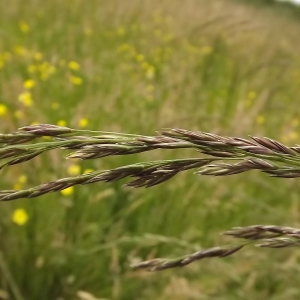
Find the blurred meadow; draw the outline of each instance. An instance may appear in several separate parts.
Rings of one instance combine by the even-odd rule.
[[[22,126],[38,123],[48,123],[77,128],[152,135],[162,128],[176,127],[245,138],[248,134],[273,138],[289,145],[299,143],[299,98],[300,90],[299,21],[266,6],[249,4],[244,1],[218,0],[176,0],[86,1],[81,0],[65,1],[14,0],[0,2],[0,133],[10,133]],[[232,227],[262,224],[300,226],[299,187],[296,179],[273,179],[255,172],[220,178],[199,177],[190,171],[151,189],[125,189],[121,182],[80,186],[34,199],[25,199],[0,203],[0,299],[33,300],[47,299],[56,300],[137,299],[141,300],[184,299],[299,299],[299,251],[295,249],[260,249],[249,247],[229,258],[204,260],[183,268],[154,273],[130,270],[130,263],[156,257],[176,257],[202,248],[225,244],[231,241],[219,233]],[[199,155],[187,150],[173,151],[169,150],[87,161],[65,160],[62,151],[46,153],[26,163],[1,170],[0,189],[21,189],[59,178],[78,175],[89,170],[107,169],[139,161]]]

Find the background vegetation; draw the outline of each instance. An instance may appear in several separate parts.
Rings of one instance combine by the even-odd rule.
[[[65,1],[12,0],[9,4],[0,1],[0,133],[11,132],[21,126],[37,123],[50,123],[72,127],[153,135],[159,128],[178,127],[246,138],[248,134],[275,138],[292,146],[299,141],[299,96],[300,89],[299,22],[287,14],[238,1],[208,0],[164,1],[79,0]],[[118,183],[106,185],[102,183],[79,187],[57,194],[46,195],[37,199],[26,199],[0,204],[0,299],[80,299],[84,300],[109,299],[299,299],[299,251],[247,248],[231,258],[202,261],[185,268],[158,273],[130,271],[129,263],[148,258],[183,255],[193,250],[226,243],[220,232],[235,226],[244,226],[261,223],[300,227],[299,185],[295,179],[272,179],[254,172],[226,178],[202,178],[190,172],[151,189],[127,190]],[[105,169],[143,160],[189,156],[189,151],[157,152],[85,162],[66,161],[59,152],[47,153],[25,164],[1,170],[0,189],[24,188],[61,177],[78,174],[91,169]]]

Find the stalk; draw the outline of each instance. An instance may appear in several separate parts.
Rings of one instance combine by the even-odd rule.
[[[150,187],[161,183],[173,177],[178,173],[191,169],[200,167],[210,163],[216,160],[215,158],[211,159],[190,158],[186,159],[167,160],[139,163],[125,166],[109,170],[92,172],[74,177],[68,177],[42,184],[38,186],[29,189],[16,191],[17,190],[4,190],[0,191],[0,201],[8,201],[23,198],[33,198],[52,192],[60,191],[72,186],[89,184],[97,182],[113,182],[127,177],[135,179],[125,185],[129,187]]]
[[[27,161],[44,152],[55,149],[72,150],[76,150],[72,153],[67,155],[68,159],[76,158],[81,160],[102,158],[106,156],[121,155],[125,155],[150,151],[157,149],[178,149],[185,148],[194,149],[205,155],[220,158],[232,158],[233,160],[240,159],[255,158],[269,161],[274,163],[287,164],[284,174],[290,171],[289,176],[298,177],[298,173],[300,166],[300,146],[288,147],[274,140],[266,138],[251,137],[252,141],[235,137],[227,137],[219,136],[214,134],[187,130],[175,128],[162,131],[160,136],[147,136],[98,131],[80,130],[46,124],[40,124],[38,125],[26,126],[21,128],[13,134],[0,136],[0,159],[8,159],[0,168],[11,165]],[[39,143],[21,145],[25,141],[30,141],[43,136],[51,137],[59,141],[51,141]],[[203,175],[215,175],[215,172],[203,172]],[[275,172],[273,175],[279,177],[280,173]],[[225,166],[232,169],[235,167]],[[291,170],[287,169],[292,166]],[[221,167],[218,165],[214,167]]]
[[[125,155],[150,151],[158,149],[193,149],[207,157],[186,159],[144,162],[121,167],[115,169],[85,174],[76,177],[64,178],[37,186],[27,190],[15,191],[0,191],[0,201],[7,201],[27,197],[36,197],[52,191],[59,191],[74,185],[83,184],[88,184],[100,181],[110,182],[129,177],[134,179],[125,185],[132,187],[150,187],[165,182],[184,170],[195,169],[195,174],[209,176],[229,176],[253,170],[258,170],[273,177],[290,178],[300,177],[300,146],[288,147],[277,141],[268,138],[250,137],[251,140],[235,137],[229,137],[196,131],[192,131],[176,128],[164,130],[157,136],[148,136],[98,131],[80,130],[48,124],[40,124],[20,128],[16,133],[0,135],[0,159],[5,160],[0,166],[0,171],[3,167],[25,162],[47,151],[55,149],[74,151],[66,156],[67,159],[79,159],[84,160],[101,158],[106,156]],[[24,142],[33,141],[43,136],[52,137],[50,141],[27,144]]]
[[[300,229],[295,228],[270,225],[253,225],[255,226],[241,227],[237,227],[223,233],[225,235],[231,236],[235,238],[245,240],[236,245],[230,245],[219,247],[215,247],[202,250],[174,259],[160,258],[153,259],[134,264],[131,267],[136,270],[145,269],[149,271],[160,271],[171,268],[182,267],[202,259],[216,257],[223,258],[234,254],[242,249],[246,246],[253,244],[258,247],[265,248],[275,248],[300,247]]]

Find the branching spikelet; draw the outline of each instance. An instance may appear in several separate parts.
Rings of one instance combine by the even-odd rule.
[[[273,248],[283,248],[300,246],[300,229],[270,225],[253,225],[255,226],[233,228],[232,230],[224,232],[223,234],[244,240],[239,245],[231,246],[216,247],[198,251],[194,253],[173,259],[157,258],[131,265],[133,269],[145,269],[149,271],[161,271],[169,268],[182,267],[201,259],[217,257],[222,258],[234,254],[246,246],[256,242],[256,247]]]
[[[126,184],[131,187],[150,187],[161,183],[171,178],[182,171],[190,169],[197,169],[195,173],[200,175],[219,176],[227,176],[254,170],[258,170],[273,177],[291,178],[300,177],[300,151],[298,146],[288,147],[272,139],[253,137],[249,140],[243,138],[222,136],[198,131],[192,131],[176,128],[164,130],[157,136],[148,136],[98,131],[80,130],[48,124],[39,124],[23,127],[13,134],[0,134],[0,158],[3,162],[0,168],[28,161],[43,153],[54,149],[73,150],[73,152],[66,155],[68,159],[80,159],[85,160],[117,155],[126,155],[150,151],[157,149],[193,149],[209,158],[202,158],[148,162],[120,167],[112,170],[100,171],[87,175],[82,175],[72,178],[65,178],[24,191],[7,191],[0,196],[0,200],[10,200],[25,197],[35,197],[53,191],[58,191],[70,186],[78,184],[87,184],[100,181],[114,181],[133,176],[134,180]],[[44,136],[51,139],[44,142],[25,143],[30,142]]]

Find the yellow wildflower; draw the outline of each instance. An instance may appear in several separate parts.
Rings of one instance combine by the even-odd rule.
[[[155,68],[153,66],[149,66],[147,70],[146,71],[146,77],[149,79],[153,79],[155,75]]]
[[[261,115],[258,115],[256,118],[256,123],[261,125],[262,124],[265,122],[265,117]]]
[[[40,76],[41,80],[45,80],[56,71],[56,67],[55,66],[50,64],[49,62],[45,61],[37,66],[37,68],[40,72]]]
[[[28,52],[24,47],[20,46],[15,46],[14,49],[15,54],[21,56],[25,56]]]
[[[119,27],[117,30],[117,35],[122,36],[124,36],[125,32],[125,29],[123,27]]]
[[[19,110],[16,110],[14,113],[15,118],[20,119],[24,118],[24,114],[23,111]]]
[[[300,140],[299,139],[299,134],[295,131],[291,131],[289,134],[289,139],[293,142]]]
[[[30,31],[30,27],[29,26],[26,22],[22,21],[19,22],[19,27],[22,32],[24,33],[28,33]]]
[[[144,63],[143,61],[141,65],[142,69],[146,70],[150,67],[152,66],[147,62],[144,61]]]
[[[140,62],[144,61],[145,58],[143,54],[138,54],[136,55],[136,59],[139,63]]]
[[[67,170],[68,174],[72,176],[76,176],[80,174],[81,171],[81,167],[79,165],[73,164],[69,166]]]
[[[39,52],[38,52],[34,54],[33,58],[38,61],[41,61],[43,57],[43,54]]]
[[[23,85],[25,89],[32,89],[35,85],[35,81],[31,79],[27,79],[29,80],[24,81]]]
[[[18,182],[21,184],[26,184],[27,180],[27,176],[25,175],[20,175],[18,179]]]
[[[247,93],[249,94],[246,96],[250,99],[255,99],[257,97],[257,93],[255,91],[251,91]]]
[[[201,50],[204,55],[208,55],[212,53],[213,52],[213,48],[209,46],[203,46]]]
[[[13,185],[13,189],[16,190],[21,190],[22,188],[22,184],[20,183],[16,183]]]
[[[73,194],[74,190],[74,187],[72,186],[70,187],[69,187],[61,191],[61,194],[65,196],[69,196]]]
[[[152,93],[154,90],[155,89],[153,85],[148,85],[147,87],[147,91],[150,93]]]
[[[8,110],[6,105],[0,103],[0,116],[3,116],[7,114],[7,110]]]
[[[71,76],[70,78],[70,82],[74,84],[74,85],[78,85],[77,86],[82,84],[83,81],[82,78],[75,76]]]
[[[27,222],[29,217],[25,209],[21,208],[14,210],[12,217],[12,221],[18,225],[21,226],[25,225]]]
[[[130,49],[131,46],[129,44],[125,43],[123,44],[119,47],[117,51],[120,52],[125,52],[129,49]]]
[[[56,72],[56,67],[53,65],[49,65],[48,70],[47,71],[49,75],[50,75]]]
[[[90,36],[93,34],[93,30],[89,27],[85,27],[84,30],[84,34],[89,37]]]
[[[21,93],[18,98],[18,99],[24,106],[29,107],[33,105],[33,102],[31,93],[26,91],[26,92]]]
[[[84,118],[81,118],[79,121],[79,127],[83,128],[87,127],[88,123],[88,119]]]
[[[80,69],[80,65],[76,62],[74,61],[70,61],[68,64],[69,69],[74,70],[72,71],[76,71]]]
[[[51,103],[51,107],[53,110],[57,110],[59,107],[60,106],[59,103],[55,102],[53,102]]]
[[[57,123],[57,125],[63,127],[67,126],[67,122],[64,120],[59,120]]]
[[[13,189],[16,190],[20,190],[22,189],[24,184],[26,184],[27,180],[27,176],[26,175],[22,175],[18,177],[17,183],[14,184]]]

